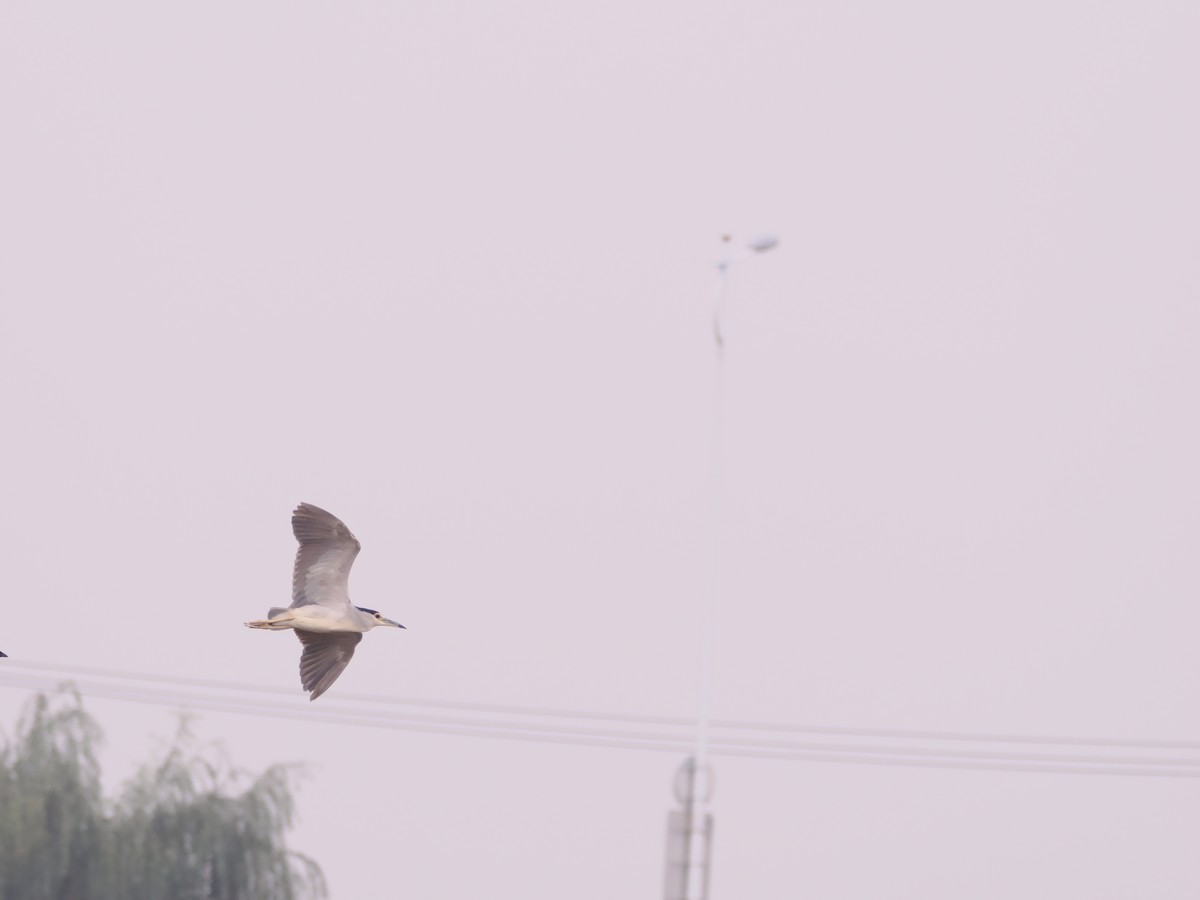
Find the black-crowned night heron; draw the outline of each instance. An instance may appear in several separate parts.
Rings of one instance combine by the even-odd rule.
[[[336,680],[348,665],[363,634],[377,626],[405,627],[370,609],[351,605],[348,593],[348,575],[361,545],[344,523],[327,511],[302,502],[293,512],[292,528],[299,545],[294,567],[292,605],[286,608],[272,607],[266,619],[246,622],[247,627],[274,630],[293,629],[303,646],[300,668],[303,690],[311,692],[310,701],[320,697]]]

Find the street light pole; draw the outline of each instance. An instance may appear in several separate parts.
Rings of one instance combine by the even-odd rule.
[[[709,589],[701,600],[700,621],[700,679],[695,754],[685,761],[675,776],[675,792],[682,808],[669,814],[665,900],[708,900],[713,819],[708,807],[713,785],[712,769],[708,759],[713,685],[715,628],[714,616],[717,603],[723,593],[723,575],[721,549],[724,515],[724,381],[725,340],[723,321],[728,295],[729,272],[733,265],[755,254],[766,252],[778,245],[777,238],[766,235],[755,238],[734,254],[728,252],[732,237],[726,234],[722,239],[727,249],[717,263],[718,281],[713,320],[713,332],[716,350],[712,422],[711,467],[712,481],[710,498],[711,566]]]

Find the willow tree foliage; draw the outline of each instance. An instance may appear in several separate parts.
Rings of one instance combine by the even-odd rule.
[[[288,850],[283,839],[295,813],[291,789],[292,769],[275,765],[248,782],[224,764],[214,763],[195,752],[185,725],[162,756],[146,765],[115,800],[105,800],[95,750],[101,737],[99,727],[85,712],[77,692],[65,692],[52,698],[40,694],[30,702],[13,738],[0,749],[0,900],[304,900],[328,896],[323,877],[314,861]]]

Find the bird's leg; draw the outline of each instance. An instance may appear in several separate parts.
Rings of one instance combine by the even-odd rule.
[[[257,629],[278,630],[282,630],[289,629],[293,627],[294,616],[289,612],[274,618],[250,621],[245,623],[246,627]]]

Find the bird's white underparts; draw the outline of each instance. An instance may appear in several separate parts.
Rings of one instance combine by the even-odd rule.
[[[372,609],[354,606],[348,595],[348,580],[350,569],[361,548],[360,543],[343,522],[329,512],[307,503],[301,503],[292,514],[293,532],[299,544],[293,572],[293,603],[288,607],[272,607],[266,618],[245,623],[250,629],[293,630],[303,645],[300,668],[302,686],[313,701],[327,691],[349,664],[363,633],[380,626],[405,627]]]

